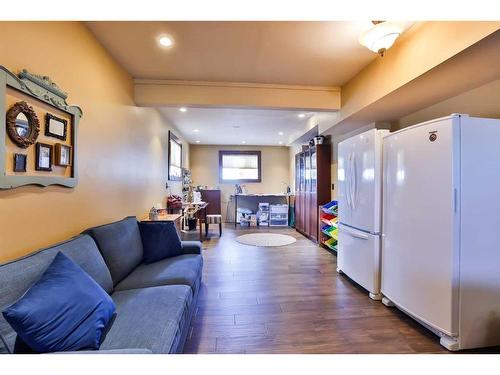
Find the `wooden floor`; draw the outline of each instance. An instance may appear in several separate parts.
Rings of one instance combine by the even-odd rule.
[[[199,303],[185,347],[185,353],[439,353],[448,352],[440,346],[436,336],[394,308],[388,308],[368,298],[366,293],[347,278],[336,273],[336,257],[291,229],[265,229],[260,230],[289,234],[297,238],[297,242],[288,246],[272,248],[262,248],[242,245],[235,241],[235,237],[242,234],[254,232],[255,228],[235,230],[233,226],[226,224],[222,238],[218,238],[218,228],[213,226],[211,239],[203,242],[204,271]]]

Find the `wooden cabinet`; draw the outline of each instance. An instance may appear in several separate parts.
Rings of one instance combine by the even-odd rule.
[[[317,242],[319,237],[318,228],[319,206],[328,203],[331,198],[331,144],[322,144],[318,145],[304,147],[302,152],[298,153],[295,157],[295,169],[296,173],[295,190],[296,199],[295,206],[296,230],[303,234],[312,240]]]

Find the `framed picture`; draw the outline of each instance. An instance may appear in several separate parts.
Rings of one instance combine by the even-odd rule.
[[[14,154],[14,167],[13,171],[16,172],[26,172],[27,156],[28,155],[22,154],[16,154],[18,153]]]
[[[60,139],[61,140],[66,141],[67,133],[67,120],[57,117],[49,113],[47,113],[45,117],[45,135],[48,136]]]
[[[38,142],[36,145],[36,158],[35,169],[38,171],[52,171],[53,146],[51,145]]]
[[[70,166],[71,164],[71,146],[62,144],[58,142],[55,146],[55,163],[53,164],[60,166]]]

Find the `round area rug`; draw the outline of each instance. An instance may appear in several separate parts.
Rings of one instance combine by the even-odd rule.
[[[240,243],[253,246],[264,247],[268,247],[283,246],[291,244],[296,242],[296,239],[294,237],[287,235],[271,233],[254,233],[242,235],[237,237],[236,240]]]

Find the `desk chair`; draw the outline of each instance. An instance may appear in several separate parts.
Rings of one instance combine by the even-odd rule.
[[[221,190],[201,190],[201,195],[202,201],[209,203],[207,207],[207,212],[205,224],[205,236],[208,237],[209,224],[219,224],[219,236],[223,235],[222,234],[222,226],[221,203]]]

